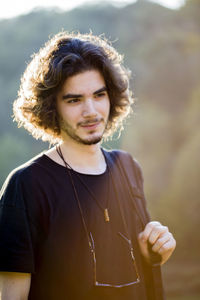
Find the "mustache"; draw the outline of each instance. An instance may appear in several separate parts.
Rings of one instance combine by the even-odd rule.
[[[103,121],[105,120],[102,118],[94,118],[96,119],[85,120],[87,121],[80,122],[76,125],[80,126],[85,126],[96,123]]]

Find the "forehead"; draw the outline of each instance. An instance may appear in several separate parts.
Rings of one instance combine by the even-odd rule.
[[[68,93],[85,94],[92,93],[101,88],[105,86],[106,86],[105,81],[101,73],[97,70],[89,70],[77,74],[72,76],[67,79],[66,80],[63,85],[61,91],[63,93]]]

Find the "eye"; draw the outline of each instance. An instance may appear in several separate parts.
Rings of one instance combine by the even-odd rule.
[[[77,103],[81,100],[78,98],[73,98],[71,99],[70,99],[66,102],[69,104]]]
[[[95,96],[98,98],[100,98],[106,96],[106,93],[104,92],[100,92],[102,93],[99,93]]]

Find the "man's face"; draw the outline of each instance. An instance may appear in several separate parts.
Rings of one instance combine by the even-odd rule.
[[[104,79],[100,72],[96,70],[90,70],[70,77],[65,81],[60,92],[57,94],[57,109],[59,117],[59,121],[61,130],[61,135],[64,141],[75,141],[87,145],[91,145],[100,142],[106,127],[110,110],[110,102]]]

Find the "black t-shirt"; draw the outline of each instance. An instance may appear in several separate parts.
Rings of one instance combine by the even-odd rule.
[[[3,186],[0,204],[0,271],[32,273],[29,300],[63,300],[70,299],[98,300],[102,299],[125,300],[147,300],[142,260],[137,241],[137,235],[141,228],[139,220],[122,181],[115,180],[112,162],[109,158],[110,154],[106,153],[108,169],[102,174],[98,175],[81,174],[61,166],[43,154],[15,170],[10,175]],[[92,254],[89,247],[87,234],[83,222],[84,218],[89,235],[91,232],[95,244],[96,262],[96,280],[101,283],[116,284],[122,284],[137,280],[137,275],[130,254],[130,249],[126,240],[122,235],[132,240],[136,263],[140,277],[140,283],[126,287],[119,288],[107,287],[94,287],[94,263]],[[110,222],[105,222],[103,208],[107,207],[107,200],[110,219]],[[70,173],[81,205],[81,211],[75,195],[70,177]],[[120,199],[121,207],[129,233],[124,226],[123,219],[117,198]],[[115,181],[111,181],[110,171]]]

